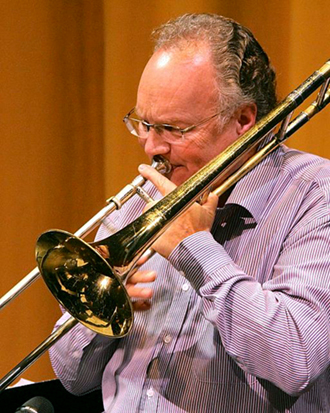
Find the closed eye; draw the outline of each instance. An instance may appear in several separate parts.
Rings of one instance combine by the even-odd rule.
[[[165,124],[162,125],[162,126],[164,130],[168,131],[169,132],[179,131],[181,129],[179,128],[171,125]]]

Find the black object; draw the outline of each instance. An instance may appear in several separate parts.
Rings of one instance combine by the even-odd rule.
[[[46,381],[5,389],[0,395],[0,409],[1,413],[13,413],[24,404],[31,399],[36,397],[40,398],[41,397],[45,398],[50,402],[54,409],[54,413],[101,413],[104,411],[103,407],[101,391],[97,390],[82,396],[74,396],[65,389],[58,379]],[[46,411],[40,410],[40,413],[49,413]]]
[[[54,409],[52,405],[49,400],[41,396],[36,396],[26,402],[20,407],[17,409],[15,413],[31,413],[32,411],[36,413],[54,413]]]

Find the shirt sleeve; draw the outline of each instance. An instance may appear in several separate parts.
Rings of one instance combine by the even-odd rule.
[[[287,239],[274,268],[271,279],[263,284],[259,283],[252,274],[247,274],[233,262],[222,246],[218,244],[209,232],[199,232],[187,238],[177,246],[169,258],[170,262],[180,271],[184,273],[202,299],[204,316],[216,326],[226,351],[244,371],[260,378],[268,380],[290,395],[298,395],[305,391],[329,365],[330,341],[330,252],[329,244],[330,234],[329,217],[325,216],[304,225]]]
[[[116,347],[117,340],[106,337],[95,333],[79,323],[74,327],[57,342],[53,345],[49,351],[51,362],[55,373],[62,383],[65,388],[71,393],[79,395],[87,393],[100,387],[104,368],[111,357]],[[65,312],[55,325],[55,330],[71,316]]]

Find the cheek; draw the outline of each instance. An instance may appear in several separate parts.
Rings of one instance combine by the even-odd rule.
[[[196,173],[207,164],[214,158],[216,154],[212,151],[205,148],[202,150],[197,151],[199,152],[195,152],[194,156],[191,156],[186,164],[187,172],[190,176],[194,175]]]
[[[209,152],[212,152],[205,146],[193,145],[185,151],[184,156],[186,160],[186,164],[188,169],[195,172],[207,163],[210,155]]]

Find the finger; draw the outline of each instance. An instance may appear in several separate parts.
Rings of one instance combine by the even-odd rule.
[[[141,300],[151,299],[153,295],[153,290],[150,288],[143,288],[137,287],[133,285],[128,285],[127,283],[126,288],[127,292],[130,298]]]
[[[219,198],[218,197],[218,196],[211,192],[208,196],[206,201],[203,205],[203,208],[205,208],[211,212],[214,213],[218,205]]]
[[[165,196],[176,188],[176,185],[149,165],[147,165],[143,164],[138,167],[139,171],[143,177],[152,182],[163,196]]]
[[[132,303],[133,305],[133,310],[136,311],[144,311],[149,310],[151,306],[151,302],[146,300],[147,301],[136,301]]]
[[[127,281],[127,285],[128,284],[147,283],[155,281],[156,277],[156,272],[154,271],[138,271],[132,275]]]

